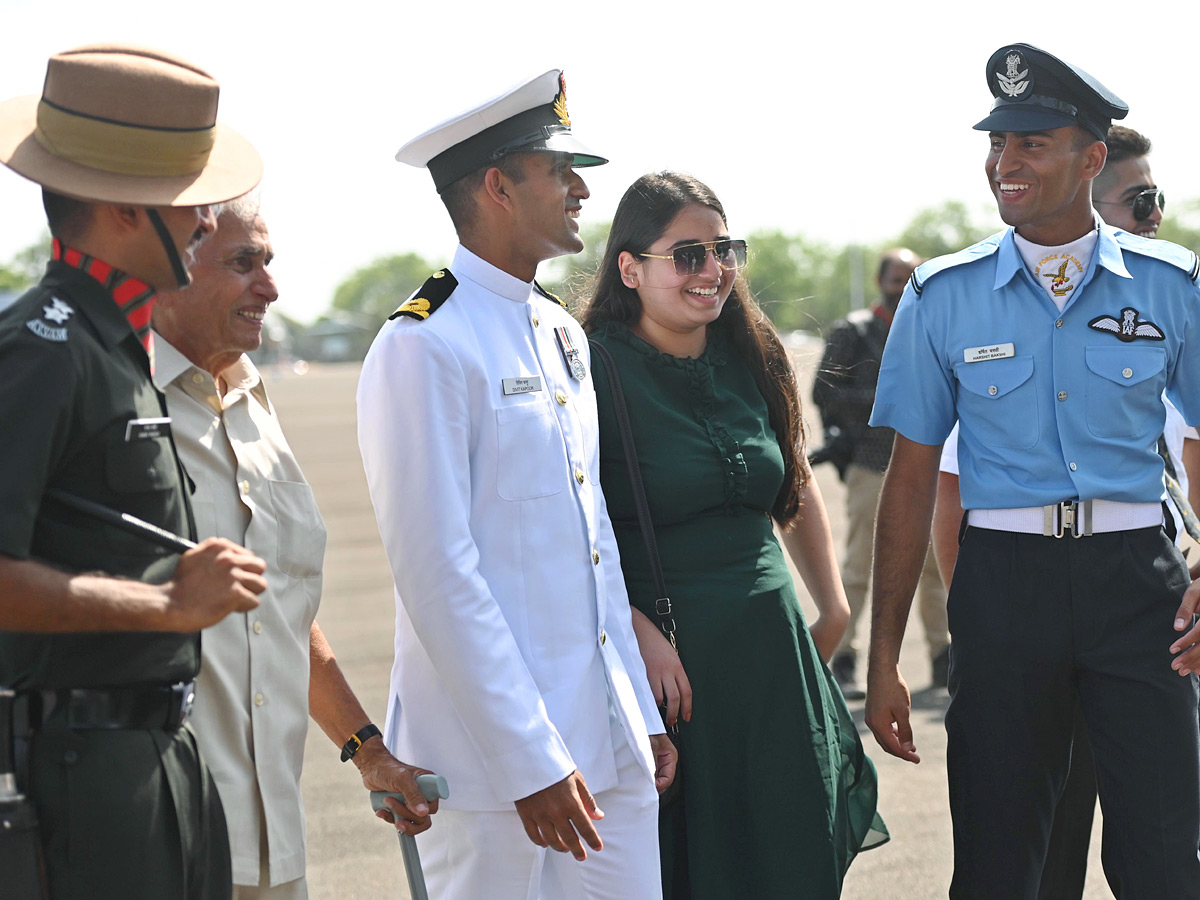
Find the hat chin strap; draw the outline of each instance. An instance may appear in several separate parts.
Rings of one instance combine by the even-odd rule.
[[[190,276],[184,266],[170,234],[156,209],[147,206],[146,212],[150,221],[154,227],[163,246],[167,258],[171,265],[177,284],[178,289],[186,288],[190,283]]]

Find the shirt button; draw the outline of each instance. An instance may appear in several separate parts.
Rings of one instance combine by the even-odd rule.
[[[1127,379],[1132,377],[1133,371],[1132,369],[1127,367],[1122,370],[1122,376]]]
[[[1060,401],[1064,401],[1067,399],[1068,395],[1066,391],[1059,391],[1056,398]]]
[[[262,634],[263,628],[261,621],[257,620],[253,624],[252,628],[255,634]]]
[[[600,633],[600,641],[601,645],[607,644],[605,643],[607,638],[605,630],[602,629]]]
[[[254,703],[257,707],[261,707],[264,703],[265,699],[264,695],[260,692],[255,694],[254,699]]]
[[[593,549],[592,554],[592,559],[594,564],[599,564],[600,556],[597,550]]]
[[[540,326],[540,321],[537,315],[533,315],[532,320],[532,324],[536,327]]]
[[[990,385],[988,388],[989,395],[994,396],[998,394],[998,388],[994,385]]]
[[[1072,462],[1069,463],[1069,467],[1071,471],[1076,471],[1077,467],[1076,463],[1072,461]]]
[[[248,480],[244,480],[240,482],[240,490],[243,495],[248,495],[250,491],[250,485]]]
[[[204,377],[201,373],[197,372],[192,375],[192,379],[193,383],[198,385],[203,383]]]
[[[585,473],[580,469],[575,470],[575,477],[578,483],[582,485],[585,479]]]
[[[568,398],[564,391],[559,389],[555,391],[555,398],[556,402],[560,405],[566,405]]]
[[[1055,321],[1055,328],[1060,329],[1063,327],[1064,323],[1063,319],[1060,318]]]

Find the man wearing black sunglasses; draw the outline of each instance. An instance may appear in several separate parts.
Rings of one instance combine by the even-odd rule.
[[[1093,203],[1101,216],[1109,225],[1146,238],[1154,238],[1162,221],[1165,207],[1165,196],[1155,183],[1150,171],[1148,157],[1152,143],[1137,131],[1123,126],[1113,126],[1108,133],[1108,156],[1103,172],[1093,181]]]

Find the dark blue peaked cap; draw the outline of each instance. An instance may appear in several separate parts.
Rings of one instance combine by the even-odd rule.
[[[993,54],[987,62],[986,76],[989,89],[995,98],[990,115],[974,126],[976,130],[1026,132],[1078,125],[1104,142],[1112,119],[1124,119],[1128,112],[1128,105],[1089,74],[1032,45],[1017,43],[1004,46]]]

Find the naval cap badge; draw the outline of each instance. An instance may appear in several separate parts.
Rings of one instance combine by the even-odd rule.
[[[1005,55],[1005,62],[1006,72],[995,72],[1000,91],[1008,98],[1014,100],[1022,100],[1031,95],[1033,80],[1030,74],[1030,67],[1020,51],[1014,48]]]
[[[560,122],[563,126],[570,127],[571,123],[567,110],[566,101],[565,75],[560,72],[559,77],[559,90],[553,101],[553,111],[558,117]]]

